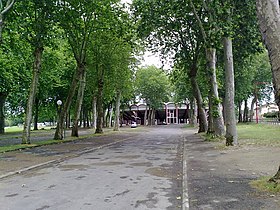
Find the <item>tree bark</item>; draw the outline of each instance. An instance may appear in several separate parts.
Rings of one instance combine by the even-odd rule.
[[[79,64],[76,69],[75,73],[72,80],[71,86],[70,86],[66,100],[63,106],[63,108],[59,115],[57,122],[57,124],[56,131],[54,136],[54,140],[62,140],[63,138],[63,133],[64,123],[66,119],[67,113],[69,113],[70,108],[73,97],[76,91],[76,90],[79,80],[81,74]]]
[[[147,118],[148,114],[147,105],[146,105],[144,117],[144,126],[147,126]],[[167,122],[166,121],[166,123],[167,123]]]
[[[97,113],[98,111],[97,120],[97,124],[95,133],[103,133],[103,128],[102,130],[103,122],[103,96],[104,78],[104,71],[105,70],[101,69],[101,74],[99,79],[98,80],[98,85],[97,102]]]
[[[268,49],[268,53],[272,69],[273,82],[274,86],[275,100],[280,110],[280,34],[280,15],[279,0],[256,0],[257,14],[259,21],[259,25],[262,36],[267,49]],[[280,180],[280,166],[279,169],[275,176],[274,180]]]
[[[156,109],[152,108],[151,119],[151,125],[155,125],[155,110]]]
[[[4,115],[5,111],[4,113],[5,102],[8,95],[8,93],[0,92],[0,134],[4,134],[5,132],[5,113]]]
[[[191,100],[190,105],[190,114],[191,112],[190,117],[190,124],[193,126],[197,126],[197,114],[198,110],[197,112],[198,109],[197,108],[196,101],[193,97],[193,100]]]
[[[211,89],[209,92],[208,101],[209,99],[208,108],[209,106],[208,113],[208,127],[207,134],[215,134],[214,125],[213,109],[212,94],[213,96]]]
[[[42,47],[37,47],[34,52],[34,58],[33,71],[33,75],[31,84],[29,92],[29,95],[26,108],[25,116],[25,120],[22,139],[22,144],[30,144],[30,134],[32,117],[34,101],[36,96],[36,93],[38,88],[38,84],[41,67],[42,60],[42,56],[44,48]]]
[[[255,95],[251,103],[250,114],[250,122],[253,122],[254,112],[254,106],[256,102],[256,98]]]
[[[35,97],[35,105],[34,120],[34,130],[38,130],[38,125],[39,111],[39,101],[38,97]]]
[[[117,91],[116,98],[115,110],[114,127],[114,131],[119,131],[120,129],[119,130],[120,118],[120,106],[121,96],[121,92],[119,91]]]
[[[216,76],[216,49],[212,48],[207,48],[206,51],[206,55],[208,66],[208,73],[210,77],[210,87],[212,95],[212,111],[214,130],[214,134],[218,136],[223,136],[225,133],[224,122],[222,114],[221,104],[218,92],[218,86]]]
[[[246,100],[248,99],[244,100],[244,109],[243,116],[243,120],[244,124],[246,122],[248,122],[248,100]]]
[[[78,137],[78,130],[79,126],[78,125],[80,118],[81,110],[83,102],[84,94],[86,83],[86,70],[84,65],[82,65],[79,67],[83,69],[80,69],[81,75],[80,79],[78,92],[76,105],[75,108],[75,112],[73,124],[71,136],[76,137]]]
[[[108,115],[109,113],[108,127],[111,128],[112,128],[112,119],[113,113],[113,109],[112,104],[110,108]]]
[[[238,123],[242,123],[243,119],[242,121],[242,112],[241,114],[242,108],[241,109],[242,102],[238,102]]]
[[[279,168],[277,172],[273,177],[269,179],[269,182],[273,182],[277,184],[280,184],[280,165]]]
[[[208,128],[206,113],[203,105],[203,101],[199,86],[198,85],[195,77],[191,76],[190,78],[192,87],[194,94],[194,98],[195,96],[197,104],[197,108],[199,123],[199,128],[198,133],[202,132],[206,132]]]
[[[280,34],[280,19],[279,0],[256,0],[257,4],[257,12],[261,34],[267,49],[268,49],[268,53],[272,69],[273,80],[275,95],[275,99],[279,108],[280,106]]]
[[[152,114],[152,110],[151,107],[149,107],[148,114],[148,126],[149,126],[153,125],[151,123]]]
[[[96,129],[97,117],[97,112],[96,107],[97,99],[94,95],[93,97],[92,104],[92,125],[94,129]]]
[[[234,95],[235,97],[234,78],[234,71],[233,60],[232,45],[232,41],[230,38],[226,37],[224,39],[224,46],[225,68],[225,106],[223,107],[225,111],[225,117],[226,135],[225,133],[226,140],[226,144],[227,146],[232,145],[237,145],[238,143],[237,134],[236,123],[235,106],[235,102]]]

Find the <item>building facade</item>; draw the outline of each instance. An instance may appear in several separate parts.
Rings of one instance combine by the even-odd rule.
[[[174,102],[168,102],[170,103],[165,103],[162,107],[156,110],[155,111],[155,124],[177,124],[186,123],[188,122],[189,114],[189,109],[188,105],[184,103],[178,104],[172,103]],[[132,121],[136,121],[137,123],[143,125],[148,123],[144,120],[145,116],[145,112],[148,113],[149,111],[149,107],[145,104],[140,104],[138,105],[134,104],[129,107],[129,109],[124,110],[123,113],[123,123],[127,124],[131,124]]]

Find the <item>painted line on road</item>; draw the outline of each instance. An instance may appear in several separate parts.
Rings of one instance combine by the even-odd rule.
[[[28,167],[26,167],[26,168],[11,172],[1,175],[0,176],[0,180],[6,178],[10,176],[12,176],[23,173],[27,171],[31,170],[51,164],[58,163],[59,163],[71,158],[79,157],[80,155],[95,151],[106,147],[109,147],[118,143],[130,140],[131,138],[135,138],[133,137],[129,137],[127,138],[110,143],[106,144],[93,148],[85,150],[82,151],[76,154],[72,155],[65,156],[65,157],[53,160],[42,163]]]
[[[184,136],[183,147],[183,168],[182,189],[183,187],[182,192],[182,210],[189,210],[189,197],[188,192],[187,175],[187,154],[185,145],[186,141],[186,139]]]

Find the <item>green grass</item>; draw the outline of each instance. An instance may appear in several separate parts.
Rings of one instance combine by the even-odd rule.
[[[280,126],[276,125],[264,124],[254,124],[250,123],[252,124],[238,124],[237,128],[238,134],[239,143],[242,145],[243,144],[249,145],[251,144],[255,145],[272,146],[280,146]]]
[[[45,145],[58,144],[66,142],[70,142],[78,139],[79,138],[70,137],[68,140],[68,138],[64,140],[50,140],[42,141],[30,144],[19,144],[15,145],[5,146],[0,147],[0,153],[8,152],[13,151],[25,149],[37,147]]]
[[[5,133],[15,133],[22,132],[23,131],[23,127],[13,126],[11,127],[6,127],[5,129]]]
[[[280,194],[280,184],[277,184],[269,182],[267,181],[271,178],[269,177],[262,177],[258,180],[255,180],[251,182],[250,183],[251,186],[261,191],[263,191],[271,193]]]
[[[6,134],[15,133],[21,133],[23,131],[23,127],[13,126],[11,127],[5,127],[5,132]],[[40,128],[39,129],[38,131],[50,130],[52,127],[48,126]]]

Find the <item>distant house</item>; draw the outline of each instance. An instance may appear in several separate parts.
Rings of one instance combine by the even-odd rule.
[[[277,112],[279,111],[278,106],[274,103],[266,103],[268,104],[260,105],[256,108],[254,110],[254,118],[255,120],[257,115],[259,119],[262,119],[265,113]]]
[[[189,114],[188,116],[189,110],[188,105],[184,103],[178,104],[176,104],[172,102],[167,102],[169,103],[162,104],[164,105],[160,108],[156,110],[155,115],[156,124],[174,124],[187,123],[187,119],[189,118]],[[139,124],[144,125],[144,123],[145,111],[149,109],[146,104],[138,104],[140,105],[133,104],[135,105],[131,105],[128,109],[124,110],[123,115],[123,119],[125,124],[129,124],[133,121],[136,121],[138,125]]]

